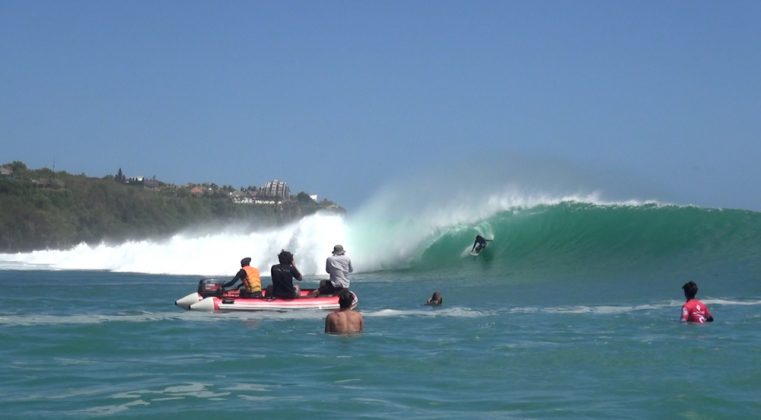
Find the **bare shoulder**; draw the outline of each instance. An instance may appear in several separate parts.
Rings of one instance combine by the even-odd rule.
[[[352,310],[351,310],[347,312],[347,316],[348,316],[355,319],[359,319],[363,318],[363,316],[360,312]]]
[[[340,310],[328,314],[325,319],[325,333],[346,334],[352,334],[362,332],[364,324],[362,314],[352,310]]]

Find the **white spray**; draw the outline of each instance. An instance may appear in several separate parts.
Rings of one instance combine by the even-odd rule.
[[[161,274],[231,276],[238,270],[240,258],[249,256],[264,276],[269,276],[269,267],[277,262],[277,255],[282,248],[294,252],[296,265],[306,275],[325,275],[324,262],[335,244],[343,244],[351,258],[356,272],[371,271],[405,266],[438,238],[452,230],[469,229],[496,240],[484,220],[501,211],[518,211],[540,205],[550,205],[570,201],[600,204],[616,204],[637,205],[641,202],[603,202],[596,193],[585,192],[566,194],[556,192],[540,193],[543,188],[532,188],[530,192],[513,182],[493,183],[489,185],[472,177],[446,180],[432,175],[402,182],[383,189],[350,218],[334,214],[317,213],[283,227],[264,230],[242,231],[233,227],[213,233],[183,232],[162,240],[133,241],[115,245],[80,245],[68,250],[48,250],[14,254],[0,254],[0,269],[99,270]]]

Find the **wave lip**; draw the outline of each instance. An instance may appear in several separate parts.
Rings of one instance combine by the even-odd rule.
[[[160,240],[131,241],[120,244],[79,245],[69,250],[45,250],[16,254],[0,254],[0,270],[99,270],[156,274],[215,276],[232,276],[238,269],[240,259],[248,255],[266,278],[280,250],[287,249],[294,253],[297,266],[307,276],[326,277],[324,262],[335,244],[344,244],[357,272],[396,270],[481,270],[486,266],[490,272],[498,275],[534,273],[587,271],[592,267],[603,271],[662,264],[669,260],[682,264],[692,261],[703,265],[735,260],[754,269],[760,265],[761,245],[755,238],[761,237],[761,213],[739,210],[721,210],[669,204],[651,200],[604,200],[598,193],[561,195],[527,194],[505,190],[476,197],[449,197],[443,201],[423,202],[416,207],[409,199],[400,202],[397,194],[381,195],[352,217],[317,213],[286,226],[264,230],[246,230],[232,225],[223,231],[205,232],[199,229]],[[494,240],[475,263],[468,253],[476,233]]]
[[[739,264],[753,271],[761,268],[761,244],[755,239],[761,236],[761,213],[739,210],[722,210],[648,202],[618,202],[605,204],[573,201],[561,201],[557,204],[543,204],[532,207],[499,212],[474,224],[466,224],[440,232],[421,252],[419,258],[409,263],[412,268],[423,270],[457,270],[476,275],[484,270],[496,275],[563,277],[574,275],[582,278],[588,274],[617,274],[634,272],[657,272],[667,267],[695,267],[704,272],[723,264]],[[494,240],[476,259],[467,255],[476,233]]]

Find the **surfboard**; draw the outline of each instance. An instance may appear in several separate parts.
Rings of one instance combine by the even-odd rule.
[[[487,247],[485,246],[477,250],[472,250],[468,253],[472,256],[477,256]]]

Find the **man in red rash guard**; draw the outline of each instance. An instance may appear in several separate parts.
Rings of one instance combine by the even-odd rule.
[[[697,323],[714,322],[714,319],[707,306],[701,301],[695,298],[698,291],[698,287],[696,283],[692,281],[689,281],[682,286],[686,300],[685,304],[682,307],[681,321]]]

